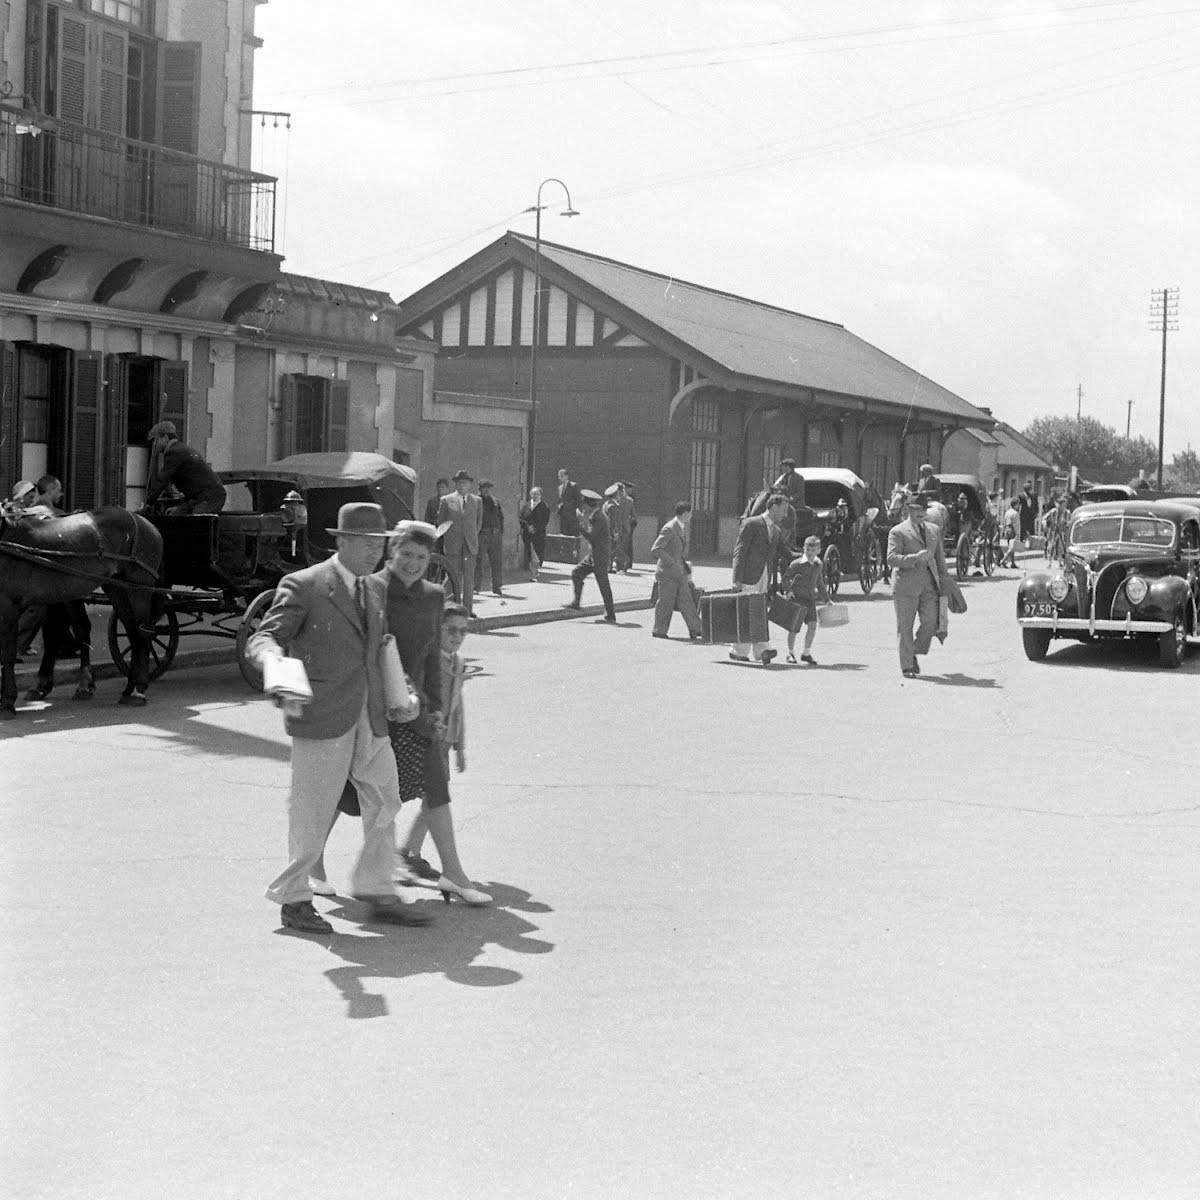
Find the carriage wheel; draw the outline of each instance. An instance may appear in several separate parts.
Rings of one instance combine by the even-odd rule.
[[[243,613],[235,634],[235,643],[238,668],[245,682],[255,691],[262,691],[263,687],[262,671],[255,661],[248,657],[246,648],[249,639],[256,631],[275,597],[275,589],[269,589],[258,594],[247,607]]]
[[[158,616],[149,648],[149,671],[148,680],[152,682],[162,676],[170,666],[177,652],[179,641],[179,621],[174,609],[168,607]],[[131,642],[115,610],[110,616],[107,639],[112,661],[126,678],[130,678],[131,666]]]
[[[860,549],[859,574],[859,580],[864,594],[869,595],[880,576],[882,557],[878,540],[874,533],[869,533],[864,540]]]
[[[461,598],[459,583],[450,569],[447,561],[442,555],[435,553],[431,554],[425,578],[430,582],[440,585],[446,593],[448,598],[456,602],[460,602]]]
[[[997,563],[996,548],[994,542],[989,539],[985,544],[983,551],[983,567],[985,576],[990,578],[994,573]]]
[[[836,597],[840,586],[841,576],[841,565],[839,552],[835,546],[829,546],[823,555],[824,574],[827,588],[831,597]]]
[[[971,547],[970,538],[964,533],[959,538],[957,543],[955,564],[957,577],[960,581],[966,578],[970,568]]]

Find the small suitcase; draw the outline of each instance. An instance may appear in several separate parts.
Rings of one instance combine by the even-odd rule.
[[[805,611],[801,606],[781,595],[776,595],[771,598],[767,613],[769,622],[779,626],[791,632],[799,631]]]
[[[848,605],[833,603],[818,607],[818,622],[821,627],[826,628],[838,627],[848,625],[849,615]]]
[[[703,641],[708,644],[746,644],[766,642],[769,638],[765,593],[721,591],[703,593],[700,599],[700,611]]]
[[[580,538],[573,535],[547,534],[543,561],[576,564],[579,560]]]

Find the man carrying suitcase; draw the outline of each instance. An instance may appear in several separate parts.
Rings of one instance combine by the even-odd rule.
[[[733,554],[733,591],[766,594],[772,564],[785,544],[782,526],[789,502],[784,494],[774,494],[769,497],[766,511],[760,516],[747,518],[741,525]],[[747,662],[753,657],[765,666],[778,655],[767,640],[751,644],[735,643],[728,656],[734,661]]]

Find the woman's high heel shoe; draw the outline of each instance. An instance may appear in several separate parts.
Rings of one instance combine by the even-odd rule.
[[[796,664],[797,660],[793,652],[788,652],[787,657],[787,662],[791,664]]]
[[[484,906],[492,904],[492,897],[486,893],[469,886],[462,886],[458,885],[443,875],[438,880],[436,885],[441,892],[443,900],[446,904],[450,904],[452,894],[470,906]]]

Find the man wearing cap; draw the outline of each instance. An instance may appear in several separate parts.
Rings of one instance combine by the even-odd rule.
[[[479,553],[475,568],[474,591],[482,591],[484,560],[488,563],[492,593],[503,596],[502,584],[503,532],[504,528],[502,507],[492,494],[493,483],[486,479],[479,482],[479,497],[481,508],[481,522],[479,538]]]
[[[479,552],[482,509],[480,498],[469,493],[473,477],[466,469],[460,469],[453,477],[455,490],[446,494],[438,504],[437,526],[448,526],[443,538],[444,554],[449,564],[451,572],[460,583],[463,604],[472,616],[473,610],[476,559]]]
[[[625,491],[623,483],[619,481],[612,484],[605,490],[603,511],[609,523],[613,550],[612,571],[627,571],[632,564],[626,557],[626,546],[629,534],[629,510],[624,507]]]
[[[917,656],[927,654],[938,625],[940,595],[948,577],[940,528],[926,520],[928,497],[919,492],[908,497],[906,508],[907,518],[889,531],[887,561],[893,572],[893,599],[896,612],[900,663],[903,675],[909,679],[920,674]],[[913,624],[919,617],[919,623],[914,640]]]
[[[191,514],[215,514],[222,510],[226,501],[225,489],[205,459],[195,450],[178,440],[176,427],[172,421],[161,421],[150,429],[148,437],[152,444],[150,469],[145,501],[147,507],[153,505],[170,484],[181,494],[181,500],[165,510],[168,515]]]
[[[622,481],[622,490],[620,501],[625,523],[626,532],[623,550],[623,560],[626,564],[625,573],[629,572],[633,566],[634,546],[634,533],[637,524],[637,520],[633,490],[633,484],[628,481]]]
[[[402,903],[393,884],[394,822],[400,807],[396,762],[389,740],[380,658],[386,622],[386,576],[375,573],[389,536],[382,509],[376,504],[354,503],[341,506],[334,535],[337,549],[333,558],[283,577],[271,606],[246,648],[251,658],[259,662],[286,654],[303,662],[314,695],[297,711],[285,711],[285,725],[292,737],[291,784],[288,802],[289,865],[269,886],[266,897],[281,906],[282,925],[307,933],[329,933],[333,927],[313,909],[310,882],[347,779],[356,787],[363,819],[363,845],[352,874],[352,894],[370,903],[369,919],[408,926],[428,923]]]
[[[602,497],[593,490],[583,489],[580,494],[584,508],[586,523],[580,534],[589,541],[589,549],[584,558],[571,572],[574,594],[574,599],[562,607],[577,610],[581,608],[583,585],[587,575],[594,574],[605,608],[604,622],[613,624],[617,622],[609,578],[609,566],[612,556],[612,543],[608,519],[602,510]]]

